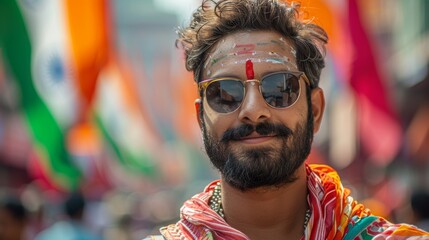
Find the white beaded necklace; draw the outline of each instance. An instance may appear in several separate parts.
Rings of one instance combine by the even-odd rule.
[[[209,202],[210,208],[216,212],[217,214],[223,218],[224,218],[224,213],[222,205],[221,196],[221,187],[220,182],[218,182],[215,187],[213,191],[213,194]],[[304,229],[306,228],[310,219],[311,215],[311,210],[309,209],[307,209],[305,214],[304,225]]]

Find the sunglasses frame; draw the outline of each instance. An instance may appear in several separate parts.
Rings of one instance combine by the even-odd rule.
[[[216,82],[224,80],[229,80],[238,81],[242,83],[243,87],[243,99],[237,108],[230,112],[223,113],[215,110],[209,105],[214,111],[220,114],[229,114],[234,112],[238,110],[241,106],[245,98],[246,94],[246,83],[252,83],[253,86],[256,81],[258,84],[259,91],[262,95],[261,83],[264,79],[270,76],[283,73],[292,75],[298,79],[298,83],[301,78],[303,78],[305,83],[309,86],[311,86],[310,82],[304,72],[298,71],[280,71],[278,72],[273,72],[268,74],[261,77],[261,80],[256,79],[252,79],[244,80],[238,78],[232,77],[224,77],[207,79],[202,81],[198,83],[198,87],[200,94],[204,92],[203,97],[205,97],[207,88],[210,84]],[[264,102],[270,107],[274,109],[284,109],[292,107],[299,99],[301,95],[301,84],[299,84],[299,92],[295,102],[287,107],[275,107],[271,105],[267,102],[264,97]]]

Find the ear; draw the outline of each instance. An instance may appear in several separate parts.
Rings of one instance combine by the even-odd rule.
[[[311,91],[311,96],[312,108],[314,123],[313,121],[314,127],[313,131],[315,134],[319,130],[322,120],[325,107],[325,100],[323,91],[321,88],[317,87]]]
[[[194,101],[196,113],[198,123],[201,129],[202,125],[202,121],[201,117],[202,105],[201,107],[202,102],[200,98],[198,98]]]

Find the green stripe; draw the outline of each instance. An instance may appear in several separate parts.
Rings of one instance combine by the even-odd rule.
[[[112,149],[118,160],[124,167],[129,172],[146,176],[154,180],[159,180],[160,175],[157,168],[150,159],[152,157],[143,149],[144,147],[142,145],[142,150],[137,154],[132,153],[126,149],[120,147],[119,145],[111,135],[104,124],[102,119],[99,114],[95,114],[95,121],[110,149]]]
[[[379,218],[375,216],[366,216],[368,217],[364,217],[358,220],[353,226],[349,225],[349,228],[347,233],[344,237],[343,239],[346,240],[350,240],[355,239],[355,238],[360,236],[363,240],[367,240],[368,238],[366,231],[365,231],[368,226],[369,226]]]
[[[72,163],[69,155],[65,147],[65,143],[63,131],[37,92],[33,84],[33,77],[31,73],[31,61],[32,51],[30,39],[23,16],[15,0],[1,0],[0,7],[0,44],[4,58],[10,71],[17,82],[20,93],[22,109],[23,108],[28,126],[36,146],[45,153],[51,169],[51,176],[56,183],[68,189],[73,189],[77,187],[80,181],[82,175],[79,169]]]

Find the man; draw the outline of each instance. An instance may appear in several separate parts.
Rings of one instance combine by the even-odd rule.
[[[336,172],[327,166],[304,164],[310,152],[313,136],[319,129],[323,115],[325,103],[322,89],[318,87],[321,70],[324,66],[324,46],[327,41],[327,36],[323,29],[313,24],[301,22],[297,17],[299,6],[271,0],[226,0],[212,1],[206,0],[193,16],[190,26],[179,30],[178,44],[185,48],[187,70],[193,71],[199,88],[200,97],[195,104],[199,123],[201,127],[206,151],[212,163],[221,172],[221,180],[212,183],[201,193],[186,201],[181,209],[181,219],[176,223],[160,229],[162,236],[153,236],[148,239],[349,239],[384,239],[391,235],[403,240],[407,236],[420,236],[429,239],[429,234],[409,225],[394,225],[381,218],[371,215],[369,211],[353,200],[348,190],[343,187]]]

